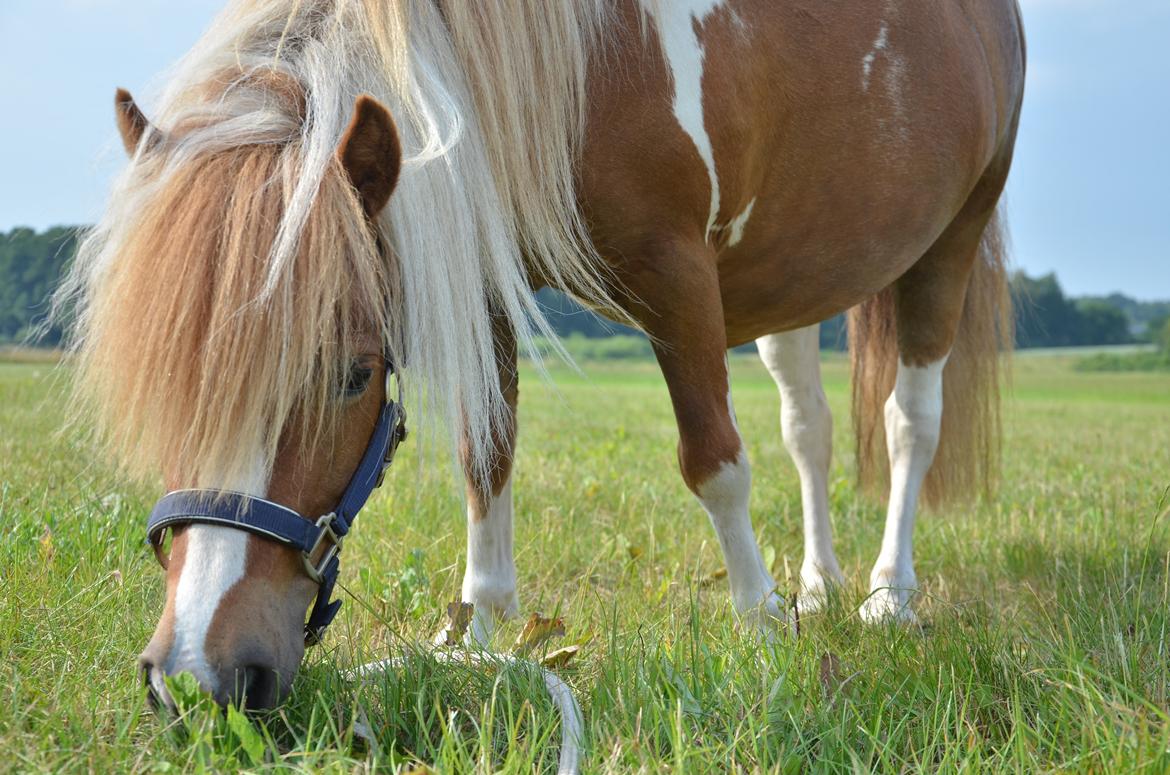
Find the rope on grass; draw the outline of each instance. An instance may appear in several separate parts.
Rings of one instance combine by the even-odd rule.
[[[534,662],[509,655],[487,653],[436,651],[432,655],[440,662],[479,665],[486,663],[501,664],[521,664],[536,668],[542,675],[545,687],[561,718],[561,745],[557,771],[559,775],[577,775],[579,770],[583,723],[580,707],[568,685],[557,675]],[[406,664],[404,658],[394,658],[368,663],[358,668],[350,676],[360,679],[384,673],[391,669],[400,669]]]

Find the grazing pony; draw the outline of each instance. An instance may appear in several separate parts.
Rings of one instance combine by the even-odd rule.
[[[995,211],[1010,165],[1024,85],[1024,42],[1016,0],[882,0],[863,4],[777,0],[235,0],[178,65],[149,122],[126,92],[117,94],[117,121],[130,159],[102,220],[87,237],[59,301],[74,304],[78,400],[115,456],[135,473],[161,472],[168,489],[195,488],[229,505],[167,507],[152,533],[171,526],[165,608],[140,665],[158,700],[169,702],[162,676],[188,670],[220,700],[270,706],[286,692],[303,655],[305,614],[341,544],[335,505],[371,482],[364,462],[385,451],[386,374],[397,364],[412,414],[449,429],[466,471],[468,550],[462,597],[475,605],[470,637],[484,643],[498,621],[519,612],[512,546],[512,460],[516,437],[517,355],[551,332],[533,297],[541,286],[555,286],[649,334],[676,412],[682,478],[707,512],[725,556],[732,599],[740,617],[767,633],[783,625],[787,610],[757,546],[749,516],[751,473],[732,405],[725,352],[753,339],[782,396],[781,429],[801,478],[805,543],[800,595],[806,609],[844,580],[832,547],[827,491],[832,426],[818,366],[818,322],[853,307],[854,412],[863,474],[873,474],[884,436],[890,485],[888,520],[861,617],[912,621],[912,533],[919,494],[953,495],[984,479],[994,461],[998,355],[1008,330],[1003,247]],[[303,522],[312,546],[287,538]],[[261,511],[283,527],[257,526]]]

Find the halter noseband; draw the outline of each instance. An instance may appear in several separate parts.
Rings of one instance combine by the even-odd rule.
[[[147,521],[147,538],[163,565],[162,545],[165,532],[172,527],[190,524],[208,524],[237,528],[300,551],[306,573],[319,587],[305,630],[306,645],[316,645],[340,608],[341,600],[330,600],[339,572],[339,555],[343,542],[359,512],[375,489],[380,486],[400,442],[406,438],[405,412],[401,405],[401,385],[397,386],[397,401],[391,399],[391,380],[395,372],[391,360],[386,357],[386,391],[383,405],[362,459],[334,510],[314,521],[289,508],[263,498],[232,492],[203,489],[186,489],[169,492],[156,503]]]

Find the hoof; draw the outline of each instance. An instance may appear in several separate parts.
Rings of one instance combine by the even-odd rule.
[[[863,603],[859,611],[861,618],[869,624],[878,624],[893,622],[900,625],[913,626],[919,623],[918,617],[909,606],[917,590],[913,588],[892,587],[887,586],[875,589]]]
[[[774,592],[757,605],[738,613],[741,626],[757,633],[764,643],[772,643],[783,637],[795,637],[797,633],[794,621],[783,598]]]
[[[823,610],[834,596],[838,594],[845,584],[844,576],[839,570],[831,571],[823,571],[817,567],[812,569],[802,570],[800,578],[801,584],[797,603],[801,614],[815,614]]]

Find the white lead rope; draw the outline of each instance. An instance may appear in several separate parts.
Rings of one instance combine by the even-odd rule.
[[[579,705],[567,684],[557,675],[533,662],[510,655],[480,654],[473,652],[453,652],[437,651],[432,653],[439,662],[479,665],[486,662],[508,664],[525,664],[540,670],[546,689],[558,711],[561,719],[561,745],[557,771],[559,775],[578,775],[580,759],[580,748],[582,743],[583,721]],[[350,674],[351,679],[362,679],[403,667],[406,661],[400,657],[368,663],[358,668]]]

